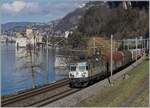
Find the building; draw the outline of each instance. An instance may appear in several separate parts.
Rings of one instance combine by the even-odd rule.
[[[27,38],[25,37],[19,37],[21,38],[16,38],[16,47],[26,47],[27,43]]]
[[[26,47],[27,43],[27,37],[22,35],[22,34],[17,32],[16,35],[16,42],[15,46],[18,47]]]
[[[26,35],[30,40],[33,36],[33,30],[31,29],[26,29]]]
[[[65,31],[65,38],[68,38],[70,32],[69,31]]]
[[[32,45],[35,45],[36,41],[36,39],[34,35],[33,29],[29,28],[27,28],[26,31],[27,43],[28,45],[28,43]]]
[[[43,37],[41,33],[40,34],[38,30],[34,30],[30,28],[29,28],[27,29],[26,30],[25,34],[19,33],[17,31],[16,36],[16,47],[26,47],[27,44],[31,44],[31,45],[35,46],[38,44],[36,43],[41,43],[42,41],[42,39]]]
[[[16,32],[15,34],[16,38],[19,38],[24,36],[20,33],[20,32]]]
[[[43,36],[42,35],[38,35],[37,38],[37,42],[40,43],[42,42],[43,38]]]

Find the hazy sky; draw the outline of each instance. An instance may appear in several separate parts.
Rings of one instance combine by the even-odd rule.
[[[45,22],[60,18],[61,18],[67,14],[68,13],[72,11],[76,8],[77,8],[84,3],[85,3],[91,0],[0,0],[0,15],[1,15],[0,19],[0,23],[12,22],[13,21],[18,22],[23,21],[40,22]]]

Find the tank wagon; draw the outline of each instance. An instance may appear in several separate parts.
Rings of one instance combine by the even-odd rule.
[[[69,68],[70,72],[69,70],[70,87],[83,87],[87,86],[91,84],[107,77],[110,76],[110,61],[111,57],[110,52],[108,52],[104,54],[98,57],[99,56],[95,56],[89,59],[88,58],[77,62],[71,63],[70,62]],[[135,50],[131,50],[133,51],[119,51],[113,52],[112,56],[113,74],[117,72],[123,68],[131,64],[136,59]],[[142,54],[139,49],[138,52],[138,57],[141,57],[142,55]],[[137,50],[136,53],[137,55]]]

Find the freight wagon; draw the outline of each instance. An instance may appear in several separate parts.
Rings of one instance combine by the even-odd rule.
[[[144,53],[142,49],[130,49],[130,50],[132,54],[132,59],[135,60],[140,58],[142,53],[143,56],[143,52]]]

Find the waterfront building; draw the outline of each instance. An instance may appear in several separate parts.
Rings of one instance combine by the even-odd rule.
[[[43,36],[39,34],[37,37],[37,42],[41,43],[43,38]]]
[[[17,38],[16,39],[16,47],[26,47],[27,43],[27,38],[25,37],[19,37]]]
[[[7,36],[5,35],[1,35],[0,38],[0,42],[6,42],[6,40]]]
[[[42,41],[43,36],[37,31],[33,31],[33,29],[29,28],[27,28],[25,34],[24,34],[17,32],[16,33],[16,47],[26,47],[27,45],[28,44],[32,44],[30,45],[35,46],[38,44],[36,43],[41,43]]]
[[[16,33],[16,42],[15,46],[18,47],[26,47],[27,41],[27,37],[22,35],[21,33],[17,32]]]
[[[33,36],[33,30],[29,28],[30,29],[26,29],[26,35],[30,40]]]

